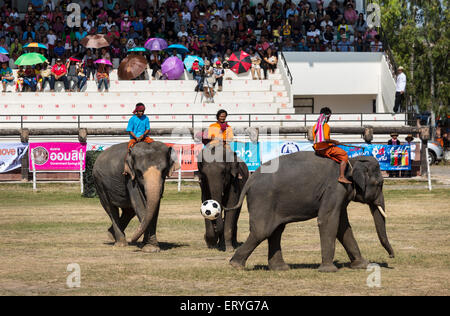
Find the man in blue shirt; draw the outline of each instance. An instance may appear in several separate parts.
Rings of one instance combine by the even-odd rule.
[[[123,175],[127,175],[129,170],[126,161],[128,154],[132,148],[139,142],[151,143],[155,141],[148,136],[150,130],[150,126],[148,116],[144,115],[145,109],[145,105],[142,103],[137,103],[133,115],[128,122],[126,131],[130,133],[130,140],[128,144],[128,151],[125,159]]]

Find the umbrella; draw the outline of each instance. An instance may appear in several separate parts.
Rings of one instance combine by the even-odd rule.
[[[184,62],[183,62],[186,67],[187,70],[190,71],[195,60],[197,59],[199,61],[199,65],[202,66],[204,66],[204,62],[202,58],[198,57],[199,56],[188,55],[184,60]]]
[[[5,54],[0,54],[0,63],[6,62],[10,60],[9,59],[8,56],[4,55]]]
[[[144,45],[145,48],[151,51],[157,51],[166,49],[168,47],[167,43],[164,39],[160,38],[149,38]]]
[[[39,64],[47,61],[47,59],[42,55],[38,53],[28,53],[21,55],[15,62],[16,65],[23,66]]]
[[[144,52],[147,50],[143,47],[137,47],[129,49],[128,48],[128,52]]]
[[[175,44],[168,46],[165,50],[165,51],[170,52],[175,49],[177,50],[177,53],[181,54],[185,54],[189,52],[188,48],[180,44]]]
[[[239,51],[241,52],[236,52],[231,55],[228,61],[231,70],[238,74],[247,72],[251,67],[251,62],[250,55],[243,51]]]
[[[81,44],[87,48],[96,48],[96,49],[109,46],[112,41],[113,40],[109,37],[105,35],[101,34],[97,34],[95,35],[88,35],[81,40]]]
[[[9,53],[5,48],[1,47],[0,48],[0,54],[9,54]]]
[[[70,57],[69,60],[72,61],[76,62],[80,62],[82,61],[73,57]]]
[[[169,80],[176,80],[180,78],[180,77],[184,72],[184,65],[182,61],[178,58],[173,56],[168,58],[162,63],[161,68],[162,74],[166,76]]]
[[[147,61],[144,56],[136,55],[130,55],[123,59],[119,66],[118,71],[118,78],[121,80],[130,80],[135,78],[142,74],[146,70],[147,66]]]
[[[112,65],[111,61],[110,61],[106,59],[99,59],[93,62],[99,64],[103,64],[107,65],[112,66]]]
[[[26,44],[22,47],[25,48],[40,48],[47,49],[47,47],[43,44],[35,42],[31,42],[31,43]]]

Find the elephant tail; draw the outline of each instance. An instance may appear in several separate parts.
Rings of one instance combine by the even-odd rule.
[[[249,188],[250,188],[251,184],[252,177],[250,175],[250,177],[246,182],[241,192],[240,197],[238,203],[234,206],[229,208],[223,207],[224,212],[225,211],[229,211],[237,209],[241,207],[243,203],[245,197]]]

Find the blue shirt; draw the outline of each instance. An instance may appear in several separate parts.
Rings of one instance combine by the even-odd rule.
[[[129,132],[133,132],[136,137],[139,137],[143,135],[145,131],[150,129],[150,125],[148,117],[145,115],[139,118],[138,116],[134,115],[130,118],[126,131]],[[130,139],[134,139],[133,138],[130,134]]]

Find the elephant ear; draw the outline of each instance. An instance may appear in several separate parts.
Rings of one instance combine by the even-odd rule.
[[[367,168],[360,162],[359,162],[353,167],[352,176],[353,182],[364,192],[366,188]]]
[[[175,150],[171,147],[169,149],[169,163],[170,169],[169,167],[168,177],[171,177],[173,173],[177,170],[181,168],[179,161],[178,156]]]
[[[130,175],[132,180],[134,181],[135,177],[134,164],[134,160],[132,156],[132,152],[130,151],[127,155],[125,162],[125,172]]]

